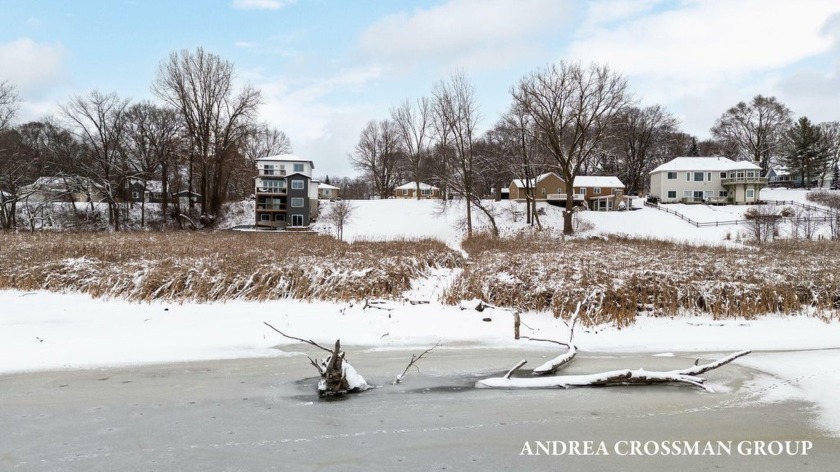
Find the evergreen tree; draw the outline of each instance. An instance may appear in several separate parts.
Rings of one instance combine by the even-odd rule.
[[[331,185],[330,179],[329,175],[326,175],[324,182],[325,184],[330,185]]]
[[[699,157],[700,153],[696,137],[692,137],[692,140],[691,147],[689,148],[687,156],[692,157]]]
[[[802,117],[784,133],[781,157],[782,162],[788,169],[791,175],[801,175],[803,186],[811,188],[811,182],[823,175],[829,162],[829,143],[822,131],[819,127],[811,123],[807,117]]]
[[[834,190],[840,190],[840,168],[837,163],[835,163],[833,168],[832,177],[831,189]]]

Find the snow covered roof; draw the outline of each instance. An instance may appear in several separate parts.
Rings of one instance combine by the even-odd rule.
[[[720,171],[739,170],[743,169],[750,170],[760,170],[760,166],[748,161],[736,161],[723,157],[677,157],[651,171],[650,174],[666,171]]]
[[[330,185],[330,184],[321,183],[317,185],[319,189],[331,189],[338,190],[341,188],[334,186]]]
[[[585,187],[589,188],[592,187],[615,188],[623,188],[626,186],[615,176],[575,176],[573,187]]]
[[[156,193],[162,193],[163,189],[162,181],[158,180],[149,180],[145,182],[145,190],[149,192]],[[132,180],[132,184],[136,183],[143,184],[143,181],[138,179],[139,180]]]
[[[534,186],[530,179],[514,179],[511,185],[515,185],[516,187],[523,188],[530,188]],[[549,176],[553,175],[560,178],[555,172],[551,172],[541,174],[534,179],[537,183],[539,183],[543,180]]]
[[[400,190],[407,189],[405,190],[413,189],[417,189],[417,182],[410,182],[397,187],[395,189]],[[421,190],[438,190],[438,188],[434,186],[422,182],[419,184]]]
[[[278,155],[262,157],[255,159],[258,161],[269,161],[292,162],[304,162],[309,163],[312,168],[315,168],[313,161],[291,154],[282,154]]]

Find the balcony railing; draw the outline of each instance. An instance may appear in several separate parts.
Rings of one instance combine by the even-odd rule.
[[[287,188],[269,187],[256,187],[256,194],[272,194],[276,195],[279,194],[287,194]]]
[[[285,170],[272,170],[260,169],[258,174],[259,176],[278,177],[287,175]]]
[[[279,210],[286,211],[286,204],[257,204],[256,209],[259,211],[281,211]]]
[[[767,185],[768,179],[764,177],[732,177],[730,178],[725,178],[721,179],[721,184],[725,186],[727,185],[744,184],[748,184]]]

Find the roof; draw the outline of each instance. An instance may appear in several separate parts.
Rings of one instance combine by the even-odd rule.
[[[417,182],[410,182],[405,184],[404,184],[395,188],[396,190],[409,189],[417,189]],[[434,190],[439,189],[431,185],[421,182],[419,185],[421,190]]]
[[[321,183],[317,185],[319,189],[333,189],[338,190],[341,188],[334,186],[330,185],[330,184]]]
[[[665,171],[720,171],[739,170],[743,169],[750,170],[760,170],[760,166],[748,161],[736,161],[723,157],[676,157],[670,161],[661,165],[649,173],[652,174]]]
[[[162,181],[158,180],[149,180],[145,182],[145,190],[154,193],[159,193],[163,191]],[[144,180],[138,179],[130,181],[132,184],[136,184],[143,185]]]
[[[511,184],[512,186],[514,185],[520,188],[530,188],[534,186],[529,179],[514,179]],[[535,178],[536,183],[540,183],[543,180],[549,176],[553,175],[560,178],[555,172],[551,172],[541,174]]]
[[[304,162],[309,163],[314,170],[314,164],[312,160],[307,159],[291,154],[279,154],[281,155],[268,156],[257,158],[256,161],[269,161],[292,162]]]
[[[626,186],[615,176],[576,176],[574,180],[573,187],[586,187],[623,188]]]

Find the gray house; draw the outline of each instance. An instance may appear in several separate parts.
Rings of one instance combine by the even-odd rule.
[[[317,185],[313,185],[312,176],[313,164],[311,160],[302,159],[292,155],[277,155],[257,159],[258,174],[255,180],[255,196],[256,200],[255,225],[261,227],[282,229],[288,227],[307,227],[317,215]]]

